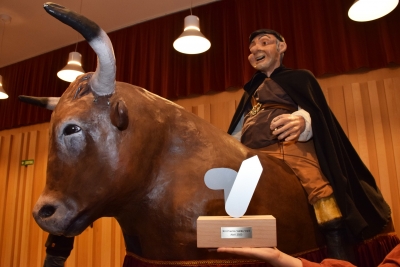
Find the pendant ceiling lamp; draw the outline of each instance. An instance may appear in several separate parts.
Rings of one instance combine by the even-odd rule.
[[[2,77],[0,74],[0,99],[7,99],[8,97],[8,95],[5,91],[2,85]]]
[[[76,43],[75,50],[74,52],[70,52],[69,54],[68,61],[67,65],[57,73],[57,76],[61,79],[65,81],[70,82],[74,81],[78,76],[84,74],[85,72],[82,67],[81,61],[82,57],[82,55],[78,52],[76,52],[78,44],[79,43]],[[82,3],[83,1],[80,2],[80,7],[79,14],[81,14],[82,8]]]
[[[356,0],[350,8],[348,12],[348,15],[352,20],[362,22],[369,21],[377,19],[386,15],[396,8],[400,0]]]
[[[77,76],[78,76],[85,73],[81,65],[81,54],[77,52],[70,52],[69,54],[68,61],[67,65],[57,73],[57,76],[61,79],[68,82],[71,82],[75,80]]]
[[[176,50],[182,53],[187,54],[197,54],[202,53],[206,51],[210,48],[211,44],[209,40],[205,38],[203,34],[200,32],[199,21],[199,17],[192,15],[185,17],[184,24],[184,30],[182,34],[174,41],[173,46]]]
[[[3,26],[3,29],[0,44],[0,56],[2,51],[3,38],[5,30],[5,25],[9,23],[11,21],[11,17],[5,14],[0,14],[0,19],[2,20],[4,28]],[[8,95],[4,89],[2,83],[2,77],[0,74],[0,99],[7,99],[8,97]]]

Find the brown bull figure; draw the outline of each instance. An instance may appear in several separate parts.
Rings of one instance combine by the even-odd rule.
[[[306,195],[296,176],[283,162],[259,153],[242,145],[232,137],[173,103],[136,86],[115,81],[115,59],[110,40],[104,31],[91,21],[57,4],[47,3],[45,7],[46,11],[82,34],[98,55],[97,71],[79,76],[67,89],[61,98],[31,98],[21,96],[22,100],[36,102],[54,110],[50,124],[50,142],[46,186],[33,210],[33,216],[42,229],[56,235],[74,236],[80,234],[99,217],[115,217],[122,229],[128,251],[133,251],[148,259],[167,260],[189,260],[228,257],[196,247],[196,221],[198,216],[215,215],[225,215],[223,192],[209,189],[204,182],[204,175],[210,169],[223,167],[238,170],[243,160],[258,154],[264,170],[246,214],[273,215],[277,220],[278,249],[291,254],[299,253],[322,246],[323,242]]]

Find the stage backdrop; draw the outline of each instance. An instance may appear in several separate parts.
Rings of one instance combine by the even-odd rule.
[[[376,179],[377,183],[393,212],[393,218],[398,236],[400,232],[400,156],[400,84],[400,67],[361,72],[356,74],[336,76],[319,80],[329,104],[355,148]],[[10,130],[0,131],[0,266],[42,267],[45,252],[44,245],[47,236],[34,221],[31,212],[34,205],[45,185],[48,143],[48,123],[44,123]],[[65,267],[92,266],[121,266],[126,251],[118,223],[114,219],[103,218],[96,221],[93,228],[88,228],[76,238],[75,247]],[[231,118],[242,93],[240,89],[204,95],[199,97],[182,99],[174,101],[222,130],[227,130]],[[35,164],[25,167],[21,165],[21,160],[33,159]]]
[[[338,0],[332,1],[310,0],[295,1],[291,0],[223,0],[192,9],[193,13],[199,17],[201,30],[212,43],[210,51],[197,55],[186,55],[173,50],[172,42],[182,33],[184,18],[191,13],[187,10],[159,18],[113,32],[109,34],[115,50],[117,69],[117,80],[134,84],[145,88],[157,94],[172,100],[184,97],[224,91],[231,87],[241,87],[254,73],[247,61],[248,52],[248,37],[251,32],[260,28],[271,28],[277,30],[286,38],[288,49],[285,55],[284,63],[287,67],[309,69],[318,77],[327,74],[342,74],[362,67],[375,68],[387,67],[391,63],[400,63],[400,32],[398,28],[400,24],[400,7],[381,19],[365,23],[355,22],[348,18],[347,12],[354,0]],[[3,77],[3,85],[9,95],[9,99],[0,101],[0,130],[49,121],[50,112],[38,109],[19,103],[17,99],[17,95],[60,96],[68,85],[56,77],[57,71],[64,67],[68,53],[75,50],[74,44],[0,69],[0,73]],[[83,68],[87,71],[94,71],[96,66],[96,56],[86,42],[80,42],[77,49],[83,56]],[[55,20],[63,31],[67,27]]]

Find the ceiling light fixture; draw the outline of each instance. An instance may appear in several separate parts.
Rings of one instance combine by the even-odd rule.
[[[75,80],[77,76],[78,76],[85,73],[81,65],[81,54],[75,51],[76,52],[71,52],[69,53],[68,62],[66,66],[57,73],[57,76],[61,79],[68,82],[71,82]]]
[[[2,85],[2,77],[0,74],[0,99],[7,99],[8,97],[8,95],[5,91]]]
[[[69,53],[68,62],[66,66],[57,73],[57,76],[61,79],[65,81],[70,82],[74,81],[78,76],[84,74],[85,72],[82,67],[81,61],[82,57],[82,55],[78,52],[77,51],[78,42],[77,42],[75,47],[75,51]],[[82,2],[81,0],[80,7],[80,12],[79,12],[81,15],[82,6]]]
[[[355,21],[362,22],[374,20],[382,17],[386,15],[396,8],[400,0],[356,0],[350,8],[348,12],[348,16]]]
[[[0,14],[0,18],[2,21],[4,26],[3,29],[0,45],[0,54],[1,56],[3,40],[5,29],[5,25],[9,23],[10,23],[11,19],[12,18],[8,15],[4,14]],[[6,99],[9,97],[5,90],[4,89],[2,83],[2,77],[0,74],[0,99]]]
[[[174,41],[173,46],[176,50],[182,53],[189,54],[197,54],[202,53],[206,51],[210,48],[211,44],[209,40],[205,38],[203,34],[200,32],[199,21],[199,17],[192,15],[192,9],[190,7],[191,15],[185,17],[184,24],[184,30],[182,34]]]

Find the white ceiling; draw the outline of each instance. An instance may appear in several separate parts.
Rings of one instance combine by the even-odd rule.
[[[0,50],[0,67],[6,66],[80,41],[84,38],[74,30],[58,21],[44,11],[43,6],[46,0],[0,0],[0,14],[8,14],[11,18],[11,22],[4,25],[3,21],[0,21],[0,43],[3,35],[3,40]],[[183,10],[187,9],[189,14],[190,6],[194,7],[206,4],[218,0],[55,0],[56,3],[82,14],[95,22],[107,32],[110,32],[148,20]]]

